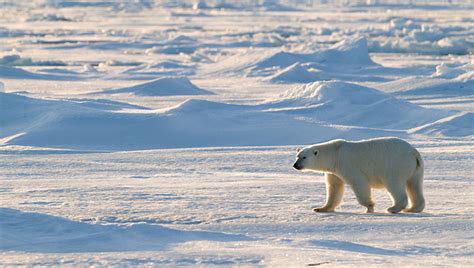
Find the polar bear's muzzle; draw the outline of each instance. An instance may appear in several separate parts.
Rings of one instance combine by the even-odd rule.
[[[298,162],[300,161],[296,161],[293,165],[293,168],[297,170],[298,170],[302,169],[302,165]]]

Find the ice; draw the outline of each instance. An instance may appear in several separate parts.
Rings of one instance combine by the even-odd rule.
[[[473,73],[474,75],[474,62],[470,62],[459,66],[457,65],[451,66],[447,64],[443,63],[437,66],[436,67],[436,72],[431,76],[439,78],[452,79],[454,78],[461,81],[466,82],[469,80],[474,80]]]
[[[62,21],[66,22],[68,21],[72,21],[72,19],[62,16],[54,14],[35,14],[26,20],[30,22],[35,21]]]
[[[7,55],[0,58],[0,65],[17,66],[65,66],[66,64],[62,62],[58,61],[34,61],[30,58],[24,58],[18,55]]]
[[[460,37],[459,33],[466,32],[470,32],[470,29],[460,26],[444,26],[433,25],[421,20],[415,20],[403,18],[395,18],[390,21],[389,29],[384,33],[390,37],[384,40],[370,42],[369,51],[384,52],[407,53],[432,54],[438,55],[457,54],[469,54],[474,47],[474,40],[468,38]]]
[[[186,36],[181,35],[167,41],[163,45],[155,46],[146,50],[147,53],[168,54],[179,54],[181,53],[190,54],[196,51],[199,47],[196,39]]]

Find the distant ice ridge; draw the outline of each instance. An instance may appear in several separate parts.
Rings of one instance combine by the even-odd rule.
[[[461,66],[443,64],[436,66],[436,72],[431,76],[438,78],[455,79],[459,81],[463,81],[465,82],[469,80],[474,80],[474,60],[470,62],[465,64],[459,65]]]
[[[204,10],[215,9],[219,10],[226,9],[261,11],[273,11],[282,12],[299,10],[324,8],[328,6],[335,7],[343,7],[347,8],[351,7],[378,8],[384,8],[396,6],[402,6],[419,7],[429,9],[431,5],[435,8],[439,5],[447,5],[468,6],[473,3],[468,0],[459,0],[455,1],[445,0],[421,1],[405,0],[372,0],[358,1],[336,0],[329,1],[325,0],[304,1],[298,0],[278,0],[249,1],[229,0],[224,1],[214,0],[206,0],[186,1],[188,0],[174,1],[158,0],[154,2],[156,6],[190,8],[197,10]]]
[[[28,57],[20,57],[22,56],[15,54],[11,54],[13,55],[6,55],[0,58],[0,65],[11,66],[64,66],[68,65],[63,62],[59,61],[34,61],[30,58]]]
[[[202,89],[193,84],[188,78],[184,77],[164,77],[148,82],[129,87],[108,90],[97,93],[114,94],[123,93],[127,93],[139,96],[169,96],[192,95],[209,95],[213,94],[212,92]]]
[[[30,22],[33,21],[58,21],[62,22],[73,21],[73,19],[64,17],[64,16],[59,15],[55,14],[34,14],[30,16],[26,21]]]
[[[470,38],[466,38],[466,36],[472,35],[472,29],[465,28],[460,26],[445,26],[441,27],[436,25],[431,25],[403,17],[398,18],[393,18],[390,22],[387,29],[384,33],[385,37],[380,40],[374,39],[369,42],[369,48],[371,52],[400,53],[409,53],[428,54],[441,55],[456,54],[463,55],[471,53],[474,49],[474,39]]]
[[[194,38],[188,36],[180,35],[170,40],[168,40],[162,44],[153,47],[146,50],[146,53],[152,53],[173,54],[178,54],[182,53],[189,54],[195,52],[199,47],[198,41]]]

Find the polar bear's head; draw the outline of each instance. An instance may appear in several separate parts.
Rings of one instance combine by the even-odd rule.
[[[301,170],[303,171],[308,170],[329,172],[333,170],[335,166],[337,153],[341,142],[338,140],[304,147],[303,149],[298,149],[295,162],[293,166],[296,170]]]

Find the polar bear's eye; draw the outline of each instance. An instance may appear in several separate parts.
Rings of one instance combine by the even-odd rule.
[[[305,156],[301,159],[306,159],[306,156]]]
[[[317,155],[318,153],[318,151],[316,151],[315,150],[314,155]]]

